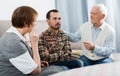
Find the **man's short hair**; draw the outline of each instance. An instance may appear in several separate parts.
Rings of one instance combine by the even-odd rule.
[[[53,9],[49,11],[48,12],[46,15],[46,19],[50,19],[50,13],[53,12],[57,13],[60,12],[56,9]]]

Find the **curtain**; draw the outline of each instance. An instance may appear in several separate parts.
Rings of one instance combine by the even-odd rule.
[[[119,26],[120,22],[119,20],[120,16],[120,4],[119,6],[120,0],[56,0],[55,5],[56,7],[60,12],[62,18],[61,22],[62,20],[61,24],[62,23],[61,29],[62,29],[69,32],[74,33],[76,32],[83,23],[89,20],[89,16],[90,10],[93,5],[102,3],[103,4],[107,7],[108,11],[108,15],[105,21],[108,23],[115,29],[116,33],[116,52],[120,52],[120,45],[119,47],[120,41],[120,33],[119,35],[120,29],[119,31],[120,27],[120,24]]]

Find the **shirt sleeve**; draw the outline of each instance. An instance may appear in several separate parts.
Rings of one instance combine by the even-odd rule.
[[[11,63],[12,64],[19,70],[24,74],[28,74],[32,72],[32,71],[36,69],[34,68],[37,68],[37,65],[33,60],[28,51],[26,52],[21,55],[14,58],[10,58],[9,60]]]
[[[76,42],[80,40],[81,38],[80,30],[79,30],[75,33],[70,33],[66,31],[64,31],[68,37],[69,41],[74,42]]]
[[[10,38],[4,40],[5,44],[6,42],[5,47],[1,48],[4,50],[3,53],[3,54],[7,60],[9,60],[12,65],[14,66],[20,71],[25,74],[28,74],[32,72],[37,66],[37,64],[33,61],[32,57],[28,51],[29,50],[26,46],[19,38],[19,37],[14,34],[10,34],[12,35],[8,37]]]
[[[63,50],[64,54],[64,58],[66,59],[70,59],[70,57],[72,50],[70,44],[69,40],[68,42],[68,38],[69,37],[65,36],[65,40],[62,42],[64,42],[64,46],[62,50]]]
[[[115,34],[113,32],[111,35],[107,37],[105,41],[103,46],[102,47],[98,46],[95,46],[94,53],[96,53],[98,55],[105,56],[109,56],[115,49]]]
[[[46,52],[49,52],[48,48],[47,50],[46,42],[43,37],[40,36],[38,44],[39,53],[41,58],[41,60],[46,61],[50,62],[48,63],[54,62],[58,60],[58,54],[56,53],[51,54],[47,55],[46,56]]]

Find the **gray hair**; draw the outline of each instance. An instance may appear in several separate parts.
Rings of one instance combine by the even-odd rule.
[[[98,7],[100,9],[100,13],[105,14],[105,19],[107,15],[107,9],[105,5],[103,4],[98,4],[93,6],[94,7]]]

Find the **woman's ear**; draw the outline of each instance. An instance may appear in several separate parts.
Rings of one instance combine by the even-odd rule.
[[[29,26],[25,21],[24,23],[24,27],[29,27]]]

